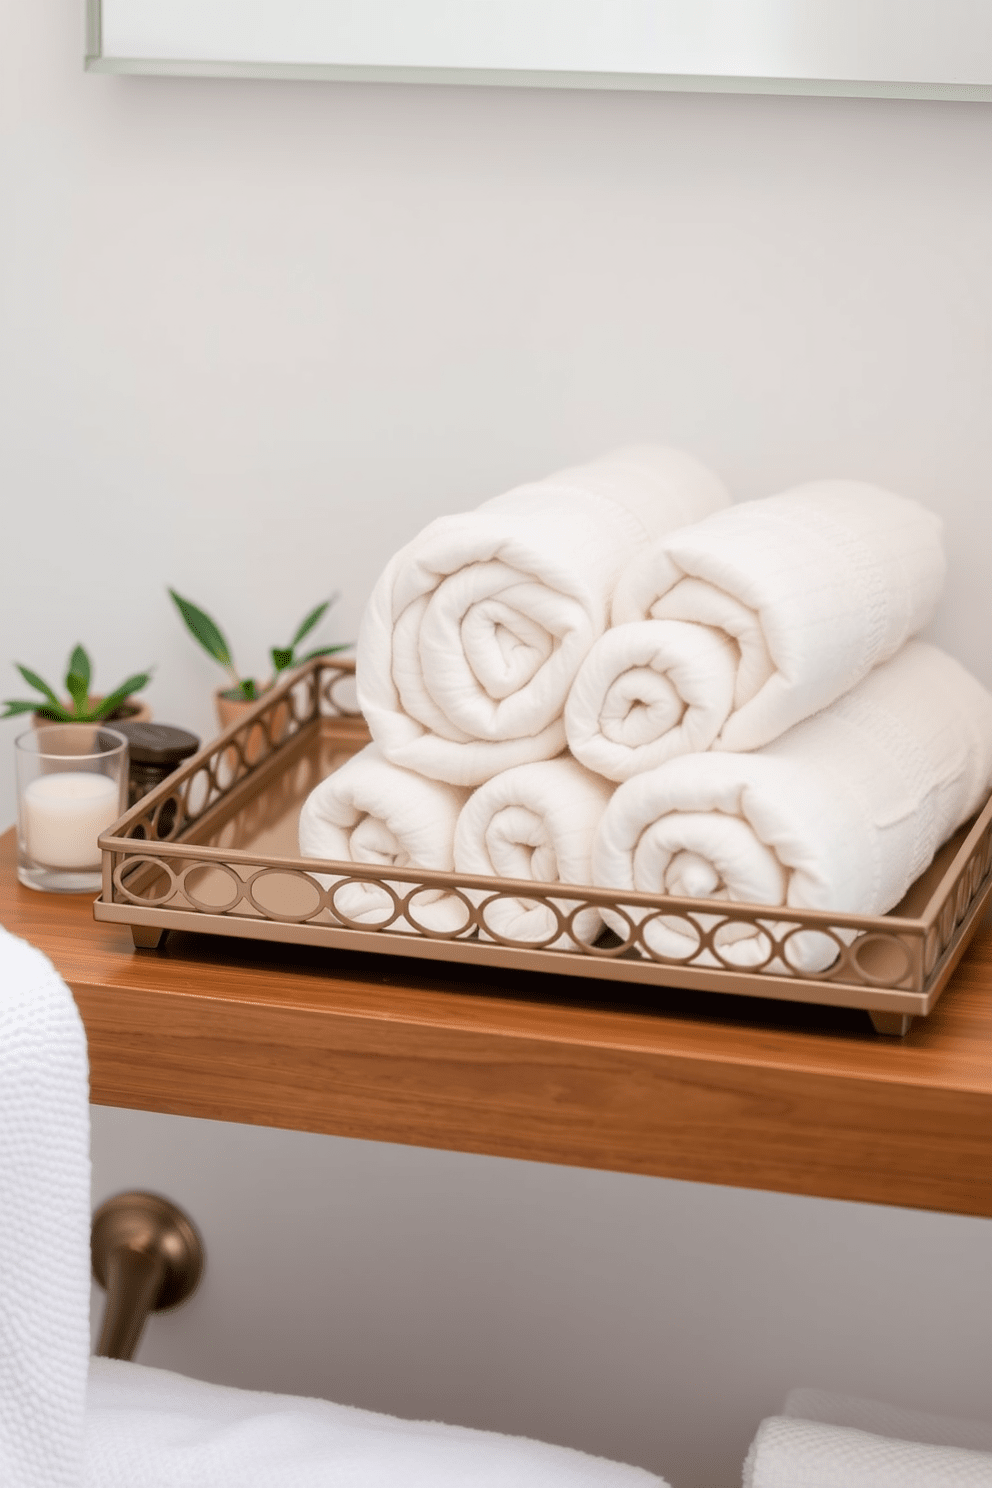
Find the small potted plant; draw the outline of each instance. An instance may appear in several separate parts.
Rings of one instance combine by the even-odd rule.
[[[4,701],[0,719],[30,713],[36,726],[54,723],[90,724],[99,722],[130,721],[148,721],[152,716],[147,704],[133,699],[151,680],[151,671],[132,675],[107,695],[90,693],[92,669],[89,655],[81,645],[77,645],[71,655],[64,684],[67,697],[60,698],[55,691],[40,675],[19,663],[14,663],[26,683],[40,695],[32,699],[9,699]]]
[[[274,686],[282,674],[316,657],[330,655],[346,650],[351,643],[320,646],[298,656],[297,649],[305,638],[320,624],[336,596],[324,601],[311,610],[298,625],[288,646],[271,648],[272,673],[263,683],[252,677],[242,677],[235,665],[228,641],[214,620],[197,606],[170,588],[169,593],[190,633],[205,651],[229,673],[230,685],[215,691],[215,703],[219,725],[223,729],[233,722]]]

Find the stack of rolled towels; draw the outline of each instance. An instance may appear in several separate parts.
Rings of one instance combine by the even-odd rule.
[[[335,892],[334,909],[349,923],[412,929],[397,907],[411,884],[389,881],[386,869],[431,869],[528,883],[596,886],[612,890],[780,907],[878,914],[893,908],[950,834],[980,807],[992,786],[992,697],[953,657],[914,638],[935,613],[945,573],[940,519],[918,503],[860,481],[821,481],[734,506],[716,475],[681,450],[648,446],[623,449],[432,523],[392,558],[375,586],[358,639],[357,690],[374,742],[316,787],[300,814],[303,856],[379,866],[381,883],[353,879]],[[594,941],[606,925],[626,939],[640,912],[646,942],[657,957],[706,963],[684,919],[628,909],[623,917],[574,902],[472,888],[465,893],[480,909],[479,934],[563,949]],[[767,963],[766,938],[745,920],[723,924],[714,945],[721,963],[744,968]],[[465,899],[439,889],[417,895],[417,927],[448,936],[466,929]],[[820,970],[836,955],[836,943],[809,931],[790,944],[791,969]]]

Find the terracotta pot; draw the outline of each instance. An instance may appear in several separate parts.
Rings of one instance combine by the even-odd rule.
[[[151,708],[145,702],[130,698],[122,704],[108,718],[98,721],[112,727],[114,721],[149,722],[152,718]],[[31,715],[34,728],[44,728],[63,721],[44,716],[42,712],[36,712]],[[97,705],[102,700],[102,695],[91,695],[90,702]],[[83,724],[71,723],[75,727],[94,727],[93,723]]]
[[[237,700],[228,698],[223,695],[223,690],[217,690],[214,694],[215,709],[220,730],[222,731],[235,722],[240,720],[249,710],[255,706],[257,701]]]
[[[216,713],[221,731],[242,719],[261,699],[250,701],[231,699],[223,696],[223,690],[217,690],[214,695]],[[266,742],[263,731],[260,727],[252,730],[249,734],[244,747],[245,761],[250,766],[257,762],[265,751]],[[275,711],[274,720],[274,738],[279,739],[289,717],[288,704],[281,704]]]
[[[56,727],[69,728],[78,733],[80,754],[94,749],[95,737],[102,727],[113,728],[115,721],[150,722],[152,717],[150,708],[144,703],[133,702],[129,699],[117,709],[111,717],[94,722],[66,722],[46,717],[38,711],[31,715],[33,725],[35,729],[43,729],[47,727]],[[100,701],[99,695],[92,695],[90,701],[96,703]]]

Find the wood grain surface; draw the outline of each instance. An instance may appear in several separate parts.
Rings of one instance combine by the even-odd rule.
[[[128,928],[94,922],[90,898],[37,893],[16,883],[14,833],[0,837],[0,922],[41,947],[69,982],[87,1027],[95,1103],[717,1183],[992,1216],[992,931],[983,927],[934,1012],[901,1041],[878,1037],[864,1013],[661,989],[617,988],[576,979],[496,972],[172,932],[158,951],[134,951]]]

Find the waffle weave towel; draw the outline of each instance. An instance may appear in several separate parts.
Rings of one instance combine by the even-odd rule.
[[[85,1035],[71,994],[44,955],[0,927],[0,1481],[4,1488],[79,1488],[89,1341],[89,1245],[90,1199],[88,1069]]]
[[[992,1421],[979,1421],[914,1410],[867,1398],[847,1396],[808,1387],[799,1387],[789,1391],[781,1415],[839,1426],[850,1427],[879,1435],[932,1445],[957,1447],[992,1453]]]
[[[770,1417],[761,1424],[745,1464],[743,1488],[992,1488],[992,1454],[957,1447],[907,1442],[853,1428],[786,1417]]]

